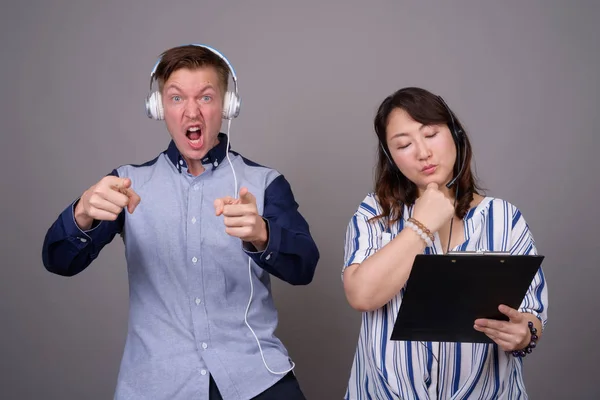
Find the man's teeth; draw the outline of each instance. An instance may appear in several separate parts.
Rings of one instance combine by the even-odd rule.
[[[201,129],[198,127],[191,127],[193,128],[189,128],[188,131],[191,132],[195,132]]]
[[[200,140],[201,139],[191,140],[190,138],[190,142],[194,144],[198,144]]]

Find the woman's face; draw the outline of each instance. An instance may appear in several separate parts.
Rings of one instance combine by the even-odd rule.
[[[454,166],[456,158],[456,147],[451,132],[446,124],[426,126],[416,121],[404,110],[396,107],[390,114],[386,131],[386,138],[391,157],[403,175],[417,186],[419,195],[423,192],[429,183],[436,182],[441,188],[452,179]]]

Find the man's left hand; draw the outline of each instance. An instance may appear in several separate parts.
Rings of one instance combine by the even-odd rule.
[[[249,192],[247,188],[243,187],[239,193],[239,199],[235,199],[229,196],[215,200],[214,204],[215,210],[217,216],[223,215],[227,234],[241,239],[252,244],[258,251],[263,251],[266,247],[268,240],[267,226],[264,220],[258,213],[256,202],[256,198]]]

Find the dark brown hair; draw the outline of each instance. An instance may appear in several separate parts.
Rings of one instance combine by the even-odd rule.
[[[208,49],[203,47],[192,45],[185,45],[168,49],[160,55],[161,60],[158,65],[155,74],[161,93],[164,84],[174,72],[180,69],[185,68],[192,70],[205,67],[212,67],[216,70],[220,87],[224,94],[228,87],[229,70],[227,64],[219,56]]]
[[[374,120],[374,129],[380,143],[375,176],[375,193],[383,211],[376,219],[388,217],[390,224],[402,218],[403,204],[410,205],[414,204],[417,198],[417,186],[403,175],[397,167],[387,156],[382,146],[389,155],[386,133],[390,115],[395,108],[403,109],[416,121],[424,125],[433,125],[446,124],[452,132],[452,117],[456,128],[463,131],[462,138],[459,138],[460,153],[458,150],[454,168],[454,176],[457,175],[464,159],[465,165],[462,175],[451,188],[451,193],[456,194],[455,191],[458,186],[458,195],[455,213],[457,217],[462,219],[468,210],[473,199],[473,195],[479,191],[475,176],[471,169],[472,149],[466,133],[456,115],[449,110],[441,98],[424,89],[415,87],[408,87],[399,90],[386,98],[379,107]],[[455,144],[457,139],[453,134]]]

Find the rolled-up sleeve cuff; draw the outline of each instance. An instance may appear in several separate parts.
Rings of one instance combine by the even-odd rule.
[[[518,311],[524,313],[529,313],[535,316],[540,322],[542,329],[542,333],[545,329],[547,320],[545,321],[541,313],[536,310],[528,308],[521,307]]]

